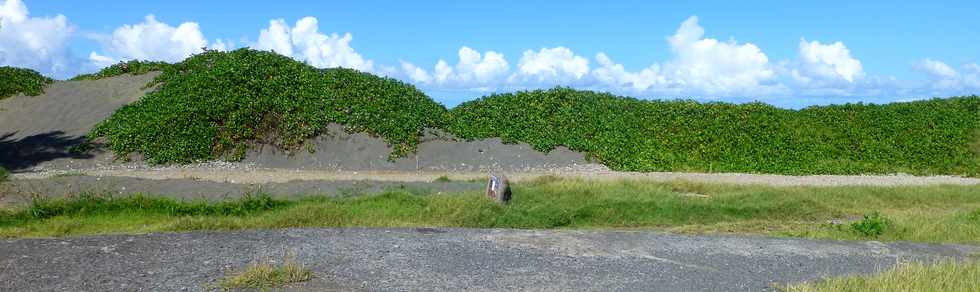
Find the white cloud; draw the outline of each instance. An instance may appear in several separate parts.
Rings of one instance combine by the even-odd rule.
[[[768,58],[758,47],[751,43],[739,44],[733,41],[722,42],[711,38],[704,38],[704,29],[699,25],[697,16],[692,16],[683,22],[675,34],[667,39],[675,58],[664,65],[664,69],[671,82],[692,92],[702,92],[708,95],[727,95],[751,93],[757,91],[763,82],[773,78],[775,74],[769,65]]]
[[[403,61],[400,61],[402,69],[408,76],[411,81],[415,82],[424,83],[428,83],[432,81],[432,76],[427,72],[423,69],[418,67],[414,64]]]
[[[328,35],[319,32],[318,21],[315,17],[304,17],[296,22],[291,28],[281,19],[272,20],[269,27],[260,31],[258,42],[253,47],[263,50],[273,50],[280,54],[304,61],[313,66],[322,68],[335,67],[342,67],[356,69],[361,71],[372,72],[374,68],[373,61],[365,59],[350,46],[352,36],[349,32],[341,36],[335,33]]]
[[[799,56],[796,66],[791,72],[793,78],[804,85],[825,86],[843,82],[852,83],[865,76],[861,62],[851,56],[848,48],[840,41],[830,44],[822,44],[817,41],[808,42],[804,39],[800,40],[798,51]]]
[[[101,55],[95,52],[90,52],[89,56],[89,60],[95,68],[103,68],[111,65],[117,62],[116,60],[110,57]]]
[[[67,44],[74,30],[65,16],[59,14],[52,17],[30,17],[28,8],[19,0],[8,0],[0,3],[0,65],[31,68],[47,74],[56,75],[62,75],[73,69],[69,63],[71,59]]]
[[[627,89],[637,92],[642,92],[654,87],[661,87],[667,84],[667,78],[661,73],[660,64],[654,64],[638,72],[629,72],[625,70],[623,65],[616,63],[605,54],[600,52],[596,55],[596,59],[600,66],[592,71],[592,73],[599,83],[612,88]]]
[[[964,64],[962,73],[952,67],[941,61],[926,58],[913,64],[913,68],[921,72],[925,73],[931,77],[930,87],[937,90],[960,90],[966,88],[980,88],[980,67],[975,63]]]
[[[136,24],[122,26],[115,29],[112,34],[100,40],[107,54],[103,55],[94,52],[90,54],[90,61],[94,63],[104,63],[110,60],[142,60],[178,62],[196,53],[202,52],[204,48],[208,47],[225,50],[228,46],[224,41],[218,40],[213,43],[209,43],[201,31],[199,25],[195,22],[184,22],[175,27],[159,21],[152,14],[146,16],[143,22]]]
[[[776,75],[769,63],[768,57],[756,46],[750,43],[740,44],[733,41],[722,42],[716,39],[704,37],[704,29],[699,25],[697,16],[692,16],[684,21],[673,35],[666,38],[672,53],[672,58],[662,63],[655,63],[637,72],[629,72],[620,64],[614,62],[604,53],[597,54],[596,58],[600,66],[591,72],[599,83],[614,90],[626,90],[635,92],[656,93],[675,95],[697,95],[709,97],[740,95],[749,95],[772,91],[774,86],[767,83]]]
[[[542,48],[536,52],[532,50],[526,50],[520,60],[517,67],[518,71],[511,77],[513,83],[517,81],[555,84],[565,84],[577,81],[587,75],[590,71],[588,59],[574,54],[570,49],[563,47],[557,47],[553,48]]]
[[[273,51],[282,55],[292,57],[293,53],[292,43],[290,39],[290,28],[283,19],[270,20],[269,27],[260,31],[258,42],[255,46],[256,49],[261,50]]]
[[[969,63],[964,66],[966,72],[964,75],[964,81],[967,86],[975,88],[980,88],[980,66],[976,63]]]
[[[504,78],[509,71],[509,64],[502,54],[492,51],[488,51],[482,54],[474,49],[465,46],[460,48],[458,54],[459,60],[455,67],[451,67],[446,61],[440,59],[435,66],[431,78],[429,73],[413,64],[406,62],[402,62],[402,69],[413,81],[425,84],[456,88],[474,88],[485,89],[500,86],[505,82]]]
[[[928,58],[922,60],[918,62],[914,65],[915,68],[932,76],[937,78],[944,79],[954,79],[959,77],[959,73],[954,69],[948,65],[940,61],[933,60]]]

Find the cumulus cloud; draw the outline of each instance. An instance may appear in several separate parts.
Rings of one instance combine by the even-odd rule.
[[[503,84],[505,77],[509,71],[509,64],[503,55],[494,51],[489,51],[482,53],[465,46],[460,48],[458,55],[459,61],[454,67],[449,65],[446,61],[439,59],[434,68],[432,74],[410,63],[402,62],[402,68],[412,81],[430,85],[435,85],[448,87],[461,88],[471,87],[476,88],[484,88],[495,87]]]
[[[574,54],[570,49],[563,47],[556,47],[554,48],[542,48],[538,51],[528,50],[524,52],[517,66],[517,71],[511,78],[513,82],[529,82],[555,84],[567,84],[580,80],[590,72],[588,59]]]
[[[655,63],[637,72],[630,72],[624,69],[624,65],[613,62],[605,53],[600,53],[595,57],[600,66],[591,72],[599,83],[615,90],[682,95],[721,96],[746,95],[772,91],[773,87],[770,82],[776,75],[769,62],[768,58],[756,45],[749,43],[741,44],[734,41],[722,41],[705,37],[704,29],[699,25],[697,16],[692,16],[685,20],[674,34],[666,38],[672,53],[672,58],[662,63]]]
[[[193,54],[201,52],[208,47],[215,49],[224,50],[229,47],[225,42],[220,40],[210,43],[204,36],[197,22],[184,22],[175,27],[163,22],[158,21],[153,14],[146,16],[141,23],[124,25],[115,29],[110,35],[99,39],[106,53],[105,55],[94,52],[90,53],[89,61],[98,64],[110,63],[120,60],[143,60],[177,62],[182,60]]]
[[[293,27],[289,27],[282,18],[270,21],[269,27],[260,31],[258,42],[253,46],[258,49],[274,51],[280,54],[304,61],[313,66],[322,68],[335,67],[340,67],[356,69],[361,71],[372,72],[374,68],[373,61],[365,59],[350,46],[352,36],[349,32],[341,36],[335,33],[328,35],[320,32],[317,17],[304,17],[296,22]]]
[[[408,76],[410,80],[417,82],[424,83],[428,83],[432,81],[432,77],[429,73],[413,64],[405,61],[400,61],[402,69]]]
[[[939,90],[958,90],[968,88],[980,88],[980,67],[975,63],[970,63],[962,65],[962,73],[952,67],[941,61],[926,58],[913,64],[913,68],[928,75],[931,78],[930,87]]]
[[[943,62],[930,59],[926,58],[916,63],[914,67],[920,71],[924,72],[934,77],[942,79],[954,79],[959,77],[959,73],[954,69],[948,65]]]
[[[842,42],[838,41],[831,44],[822,44],[817,41],[808,41],[801,39],[798,49],[799,56],[796,66],[791,72],[793,79],[804,85],[827,86],[837,83],[853,83],[865,75],[861,62],[850,55],[850,51]]]
[[[47,74],[56,75],[62,75],[71,70],[69,63],[71,59],[67,44],[73,33],[74,29],[68,22],[67,18],[61,14],[51,17],[31,17],[27,7],[21,0],[8,0],[0,3],[0,65],[31,68]]]
[[[750,43],[740,44],[733,41],[722,42],[715,39],[704,37],[704,29],[699,25],[697,16],[693,16],[684,21],[673,36],[667,37],[675,59],[668,62],[663,66],[670,80],[680,86],[695,92],[699,91],[709,95],[726,95],[756,92],[762,83],[773,78],[775,74],[769,64],[768,57],[755,45]]]
[[[660,64],[654,64],[638,72],[630,72],[626,71],[623,65],[615,62],[604,53],[599,52],[595,57],[599,65],[592,73],[598,82],[607,86],[620,89],[628,89],[635,92],[642,92],[654,87],[661,87],[667,85],[667,78],[661,73]]]

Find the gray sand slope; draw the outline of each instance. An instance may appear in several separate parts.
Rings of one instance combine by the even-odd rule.
[[[964,258],[977,251],[976,247],[926,244],[809,240],[744,236],[697,236],[671,235],[653,232],[442,229],[294,229],[207,233],[183,233],[86,237],[51,239],[17,239],[0,241],[0,291],[117,291],[128,290],[163,291],[197,291],[213,285],[219,279],[259,260],[280,260],[288,254],[314,271],[315,279],[295,287],[303,290],[438,291],[756,291],[771,290],[773,284],[816,280],[828,276],[873,272],[890,267],[900,260],[933,260],[941,258]]]
[[[38,96],[27,96],[19,95],[0,101],[0,164],[12,170],[18,170],[48,165],[65,167],[73,165],[92,165],[95,160],[105,163],[111,160],[110,156],[98,152],[83,154],[69,153],[68,148],[84,141],[84,136],[99,122],[111,115],[116,109],[139,99],[145,93],[144,86],[158,74],[154,72],[137,76],[127,75],[92,81],[58,81],[46,87],[43,94]]]

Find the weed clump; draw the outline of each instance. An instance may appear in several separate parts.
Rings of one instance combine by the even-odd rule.
[[[5,66],[0,67],[0,80],[4,80],[0,84],[0,100],[21,93],[30,96],[36,96],[42,94],[45,86],[54,82],[51,78],[46,77],[34,70],[28,69]]]
[[[298,262],[291,258],[286,258],[281,265],[277,265],[268,261],[264,261],[250,266],[241,272],[226,278],[219,283],[223,289],[262,288],[268,288],[281,287],[291,283],[303,282],[312,279],[313,275],[311,270]]]
[[[876,238],[884,234],[893,224],[890,220],[880,215],[879,211],[864,215],[863,220],[851,224],[851,229],[860,235],[871,238]]]

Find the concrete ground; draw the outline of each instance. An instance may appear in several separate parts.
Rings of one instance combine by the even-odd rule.
[[[0,241],[0,291],[196,291],[213,289],[219,279],[261,260],[281,260],[290,256],[313,270],[314,280],[289,287],[298,290],[433,291],[482,290],[599,291],[750,291],[771,290],[775,285],[816,280],[823,277],[872,272],[888,268],[902,260],[929,260],[967,257],[980,251],[972,246],[790,239],[749,236],[690,236],[641,231],[564,231],[460,229],[310,229],[264,230],[212,233],[205,232],[99,236],[49,239],[13,239]]]

